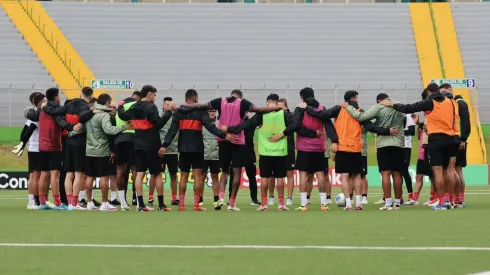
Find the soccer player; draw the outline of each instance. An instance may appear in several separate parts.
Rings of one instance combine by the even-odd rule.
[[[277,141],[286,136],[290,133],[295,131],[297,132],[296,141],[296,148],[298,151],[296,164],[296,168],[300,171],[300,189],[301,203],[300,207],[296,208],[297,211],[308,211],[307,198],[307,178],[308,174],[315,174],[321,189],[320,195],[321,197],[321,210],[324,211],[328,210],[324,177],[324,171],[326,166],[324,152],[326,149],[326,134],[333,143],[332,147],[336,149],[338,141],[337,134],[330,118],[324,120],[324,122],[320,119],[312,116],[303,109],[298,107],[293,114],[292,122],[283,132],[272,137],[270,141]],[[299,94],[305,106],[321,112],[325,109],[314,97],[314,90],[308,87],[301,90]],[[313,138],[302,135],[298,130],[301,126],[311,129],[315,131],[319,131],[317,136]]]
[[[287,137],[288,147],[287,164],[286,168],[287,180],[288,196],[286,201],[286,205],[289,206],[293,204],[292,198],[293,196],[295,181],[294,173],[296,160],[295,143],[294,132],[291,132]],[[281,98],[279,101],[278,105],[283,108],[287,115],[290,123],[292,119],[292,114],[289,109],[287,99]]]
[[[109,183],[109,177],[111,173],[111,161],[114,156],[111,152],[110,147],[110,140],[109,136],[118,134],[125,130],[131,129],[132,125],[113,126],[109,114],[112,110],[111,105],[111,97],[107,94],[100,94],[94,107],[94,110],[99,111],[89,120],[85,123],[86,133],[86,152],[85,163],[86,189],[88,201],[87,210],[116,211],[117,207],[110,205],[108,201]],[[102,205],[98,209],[91,200],[92,194],[93,184],[95,177],[100,177],[100,186],[102,194]]]
[[[361,127],[362,149],[361,153],[362,159],[361,181],[361,204],[368,204],[368,179],[367,181],[368,167],[367,163],[368,161],[367,157],[368,155],[368,147],[367,134],[368,132],[364,126]],[[362,108],[361,111],[363,111]]]
[[[224,198],[226,187],[226,183],[228,176],[228,169],[231,164],[233,171],[233,181],[232,192],[228,209],[230,211],[237,211],[241,210],[235,204],[236,197],[239,189],[241,170],[246,164],[247,154],[245,143],[245,137],[243,131],[239,134],[235,135],[236,143],[232,143],[222,139],[218,139],[219,145],[220,159],[222,174],[220,181],[220,198],[217,205],[218,210],[224,203]],[[185,104],[184,107],[193,108],[200,108],[213,109],[219,111],[219,120],[218,125],[231,126],[236,125],[244,121],[247,112],[254,112],[258,113],[278,110],[281,108],[278,106],[273,109],[254,106],[251,102],[243,98],[243,93],[239,90],[233,90],[230,97],[217,98],[205,104]]]
[[[171,143],[167,149],[164,156],[161,160],[162,166],[162,172],[165,173],[165,167],[167,167],[169,172],[170,178],[171,193],[172,197],[171,201],[171,205],[179,205],[179,200],[177,196],[177,176],[179,159],[178,158],[178,132],[177,135]],[[172,118],[171,118],[160,131],[160,138],[162,144],[166,135],[167,134],[171,124]],[[173,99],[170,97],[164,97],[164,105],[173,104]],[[153,190],[150,185],[150,200],[152,200]]]
[[[402,178],[404,179],[408,194],[408,200],[402,204],[408,205],[412,205],[416,202],[413,199],[413,194],[412,179],[410,174],[409,169],[411,158],[412,137],[415,136],[415,124],[412,117],[412,114],[406,114],[404,133],[404,168],[401,172]],[[402,198],[403,200],[403,195]]]
[[[213,203],[213,207],[217,206],[219,198],[219,173],[221,172],[219,160],[219,148],[217,140],[215,135],[214,135],[205,128],[204,127],[203,131],[204,151],[204,160],[202,170],[202,177],[204,182],[206,178],[209,170],[211,175],[213,195],[214,197]],[[217,124],[216,119],[216,110],[207,110],[211,121],[215,124]]]
[[[163,184],[161,172],[161,161],[158,155],[158,151],[160,147],[160,138],[159,131],[165,125],[172,115],[172,111],[175,110],[175,105],[164,106],[164,114],[162,118],[159,115],[158,109],[154,103],[156,97],[157,89],[150,85],[144,85],[140,91],[141,97],[141,101],[135,103],[125,112],[119,112],[120,118],[126,121],[130,119],[135,130],[134,143],[135,154],[136,174],[135,186],[137,195],[138,211],[148,212],[154,210],[145,205],[143,199],[143,180],[148,168],[151,177],[155,179],[159,206],[158,211],[171,211],[164,203],[163,190]]]
[[[79,119],[79,115],[83,112],[90,110],[89,102],[91,101],[93,93],[92,87],[84,87],[81,92],[80,98],[76,98],[70,101],[70,103],[63,106],[55,107],[46,106],[43,110],[50,115],[59,116],[65,116],[66,121],[81,128],[77,131],[68,131],[68,137],[67,148],[63,148],[65,158],[63,161],[63,167],[66,172],[66,175],[64,184],[69,204],[69,210],[80,210],[81,206],[78,205],[78,195],[81,189],[82,190],[84,170],[86,138],[86,133]]]
[[[402,131],[404,127],[405,114],[386,107],[380,104],[376,104],[363,113],[358,111],[353,106],[348,106],[346,109],[353,117],[361,122],[368,121],[372,119],[376,119],[375,124],[380,127],[391,128],[397,133],[393,135],[380,135],[376,140],[378,165],[382,178],[384,195],[386,202],[384,207],[379,210],[399,210],[401,202],[402,188],[402,180],[400,172],[404,169],[404,155],[403,151],[404,145],[404,140]],[[384,101],[382,100],[391,101],[386,93],[379,93],[376,98],[377,103]],[[395,201],[392,208],[391,191],[391,178],[393,178],[395,193]]]
[[[214,135],[222,138],[232,143],[236,140],[233,136],[224,132],[219,130],[210,118],[208,113],[203,110],[196,110],[183,108],[176,111],[173,116],[171,126],[159,151],[159,155],[163,156],[179,130],[179,136],[178,145],[180,156],[179,167],[181,171],[181,175],[179,187],[179,211],[185,211],[185,194],[189,175],[191,168],[194,176],[194,211],[206,211],[206,208],[200,206],[200,197],[203,191],[203,181],[201,172],[204,162],[204,147],[202,129],[203,126]],[[186,104],[194,104],[198,103],[198,92],[192,89],[188,89],[185,95],[185,100]]]
[[[114,148],[116,167],[116,182],[118,189],[119,197],[121,204],[121,210],[126,211],[130,210],[126,197],[127,186],[126,176],[130,169],[132,173],[133,191],[135,185],[136,169],[134,161],[134,141],[135,129],[131,130],[125,130],[114,138]],[[119,104],[115,117],[116,126],[122,126],[130,123],[131,122],[121,120],[119,113],[127,111],[130,107],[141,99],[140,93],[136,90],[132,95],[132,96],[125,99]],[[134,198],[136,201],[136,196]]]
[[[457,151],[456,145],[460,145],[459,138],[459,129],[458,122],[459,118],[458,107],[454,100],[448,98],[441,93],[437,84],[432,83],[427,86],[429,97],[425,100],[412,104],[395,104],[390,101],[383,101],[382,104],[404,113],[413,113],[423,111],[426,113],[426,117],[428,136],[428,159],[433,171],[434,179],[438,195],[439,203],[431,208],[431,210],[446,210],[446,200],[449,201],[449,194],[450,190],[454,190],[455,182],[454,172],[451,168],[450,163],[451,158],[455,158]]]

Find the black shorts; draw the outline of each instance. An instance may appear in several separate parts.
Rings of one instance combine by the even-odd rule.
[[[310,174],[317,172],[323,172],[328,164],[325,161],[325,157],[324,152],[310,152],[302,151],[298,150],[297,154],[296,165],[296,169],[300,171],[305,171],[309,173]]]
[[[467,165],[467,144],[464,150],[459,150],[459,146],[458,145],[458,150],[456,156],[456,166],[462,167],[466,167]]]
[[[177,174],[178,170],[179,162],[178,154],[165,154],[161,160],[161,171],[164,173],[167,166],[168,168],[169,173],[173,175]]]
[[[349,152],[337,151],[335,158],[335,172],[338,174],[342,173],[346,173],[350,175],[357,175],[362,173],[362,155],[360,151],[359,153]]]
[[[257,161],[257,157],[255,152],[254,149],[246,147],[245,150],[245,166],[243,167],[255,166]]]
[[[208,173],[208,171],[212,174],[218,174],[221,172],[219,160],[204,160],[202,170],[203,175]]]
[[[328,173],[329,171],[329,157],[325,157],[325,160],[326,166],[324,170],[325,173]]]
[[[66,172],[84,172],[84,167],[86,150],[86,146],[83,145],[79,146],[73,145],[69,145],[64,149],[65,151],[65,157],[63,163],[63,167]]]
[[[152,175],[158,175],[161,171],[161,160],[159,156],[158,155],[158,151],[157,149],[151,150],[146,150],[136,149],[134,150],[135,154],[134,159],[135,160],[136,172],[145,172],[145,174],[148,169],[151,176]]]
[[[282,178],[286,177],[286,172],[287,156],[260,156],[260,160],[259,164],[260,174],[261,178]]]
[[[56,170],[60,171],[62,166],[61,167],[62,159],[62,152],[40,152],[40,156],[41,166],[40,164],[41,171],[52,171]]]
[[[296,157],[295,150],[288,150],[287,161],[286,167],[286,171],[291,171],[295,170]]]
[[[228,141],[222,141],[218,143],[219,145],[219,157],[222,171],[228,171],[231,164],[235,168],[241,168],[245,167],[246,163],[246,152],[247,148],[243,145],[232,144]]]
[[[430,146],[427,148],[428,154],[428,162],[430,166],[430,167],[437,166],[443,166],[443,167],[448,165],[452,157],[456,157],[458,149],[460,148],[455,145],[448,145],[444,146]]]
[[[362,167],[361,176],[366,176],[368,173],[368,157],[366,156],[362,156]]]
[[[108,171],[110,172],[108,172],[110,176],[116,176],[117,174],[117,169],[116,160],[111,161],[113,162],[109,161],[108,167]]]
[[[426,176],[432,177],[432,170],[427,161],[425,160],[418,159],[416,167],[416,174],[420,174]]]
[[[395,171],[400,172],[406,169],[404,160],[405,158],[404,148],[393,146],[389,146],[387,147],[377,148],[377,157],[379,172],[388,171]]]
[[[91,177],[102,177],[109,176],[110,174],[110,160],[109,162],[110,157],[94,157],[86,156],[85,159],[85,175]]]
[[[192,168],[193,169],[202,169],[204,162],[204,152],[182,152],[180,153],[179,162],[179,167],[182,173],[183,172],[190,172]]]
[[[41,153],[39,152],[28,152],[28,169],[29,173],[32,173],[34,171],[41,171],[42,169],[42,164]]]
[[[411,148],[403,148],[404,154],[404,163],[406,167],[410,166],[411,158]]]
[[[114,148],[114,151],[116,159],[116,164],[119,165],[123,165],[125,164],[130,167],[131,166],[135,165],[135,160],[134,143],[130,142],[121,142],[117,144],[116,144]]]

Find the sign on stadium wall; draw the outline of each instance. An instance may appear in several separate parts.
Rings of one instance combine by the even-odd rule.
[[[465,178],[466,184],[470,186],[486,185],[490,185],[489,176],[490,167],[487,165],[470,165],[463,170]],[[0,189],[23,190],[27,189],[29,176],[28,172],[0,172]],[[368,176],[369,186],[381,186],[381,177],[376,166],[370,166],[368,169]],[[330,169],[329,173],[329,177],[333,186],[340,186],[340,174],[336,174],[335,169]],[[249,188],[249,179],[244,170],[242,170],[240,188]],[[415,183],[415,166],[411,166],[409,170],[412,177],[413,183]],[[294,175],[295,179],[295,186],[299,187],[299,172],[295,171]],[[170,178],[168,172],[162,175],[164,180],[168,185]],[[207,187],[211,187],[211,177],[209,173],[205,182]],[[256,179],[259,187],[261,183],[260,172],[258,168]],[[194,184],[194,178],[192,173],[190,173],[188,184]],[[100,187],[99,182],[99,177],[94,182],[94,188],[97,189]],[[150,176],[149,173],[144,180],[145,185],[147,188]],[[424,177],[424,184],[428,184],[430,182],[428,177]],[[315,176],[313,183],[314,187],[318,185]],[[180,181],[180,171],[177,174],[177,180]],[[132,184],[131,178],[129,183]]]

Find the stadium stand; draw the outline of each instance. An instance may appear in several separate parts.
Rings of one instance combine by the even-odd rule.
[[[134,79],[137,87],[150,83],[163,90],[173,85],[171,95],[178,99],[181,91],[195,86],[204,101],[218,95],[217,88],[219,84],[219,95],[229,94],[230,90],[241,86],[247,98],[258,103],[263,102],[269,90],[273,89],[281,95],[285,95],[288,83],[290,104],[299,101],[297,94],[299,88],[312,85],[320,101],[326,104],[332,104],[339,101],[346,88],[361,89],[363,106],[370,106],[382,86],[389,94],[392,88],[400,89],[394,97],[400,101],[418,100],[422,86],[408,5],[378,4],[336,5],[249,5],[197,4],[186,5],[172,4],[76,3],[42,2],[43,6],[79,53],[89,67],[99,79]],[[338,94],[337,99],[333,93],[337,83]]]
[[[0,49],[2,53],[0,56],[0,93],[5,97],[0,104],[0,110],[4,115],[0,116],[0,125],[22,125],[25,121],[22,110],[26,105],[26,101],[33,88],[45,89],[55,85],[52,78],[26,42],[11,21],[2,8],[0,6]],[[9,100],[4,100],[10,96],[13,105],[9,106]],[[8,87],[12,88],[10,94]],[[10,109],[18,111],[11,111]]]
[[[490,123],[490,97],[482,95],[490,91],[490,80],[488,77],[490,74],[490,66],[488,66],[490,59],[488,52],[488,47],[490,39],[490,32],[488,32],[488,21],[486,15],[490,14],[490,5],[485,4],[465,3],[452,4],[452,11],[455,25],[458,36],[460,48],[467,78],[474,78],[479,88],[478,107],[480,119],[482,123]]]

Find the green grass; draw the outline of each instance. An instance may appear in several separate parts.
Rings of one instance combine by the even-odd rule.
[[[186,212],[149,213],[127,212],[104,213],[100,212],[42,212],[25,210],[25,191],[4,191],[0,196],[0,213],[3,226],[0,232],[0,243],[27,243],[177,245],[263,245],[368,246],[411,247],[415,246],[490,247],[488,232],[490,221],[484,218],[490,214],[488,203],[490,187],[478,187],[467,190],[468,209],[433,212],[422,206],[407,206],[396,212],[379,212],[372,203],[362,212],[345,213],[335,206],[328,212],[319,212],[318,193],[312,194],[312,204],[309,212],[277,212],[274,207],[268,212],[258,212],[248,205],[248,190],[240,190],[238,202],[243,211],[237,213],[210,211],[202,213]],[[3,274],[86,274],[91,271],[101,274],[213,274],[334,274],[465,274],[489,270],[488,259],[490,252],[474,251],[409,251],[319,250],[311,249],[293,250],[235,249],[109,248],[31,247],[0,247]],[[370,203],[380,197],[380,188],[371,188]],[[209,190],[204,205],[210,208]],[[339,188],[334,188],[333,194],[340,192]],[[191,192],[186,203],[191,204]],[[299,198],[295,196],[295,203],[299,202]],[[421,201],[428,197],[425,193]]]

